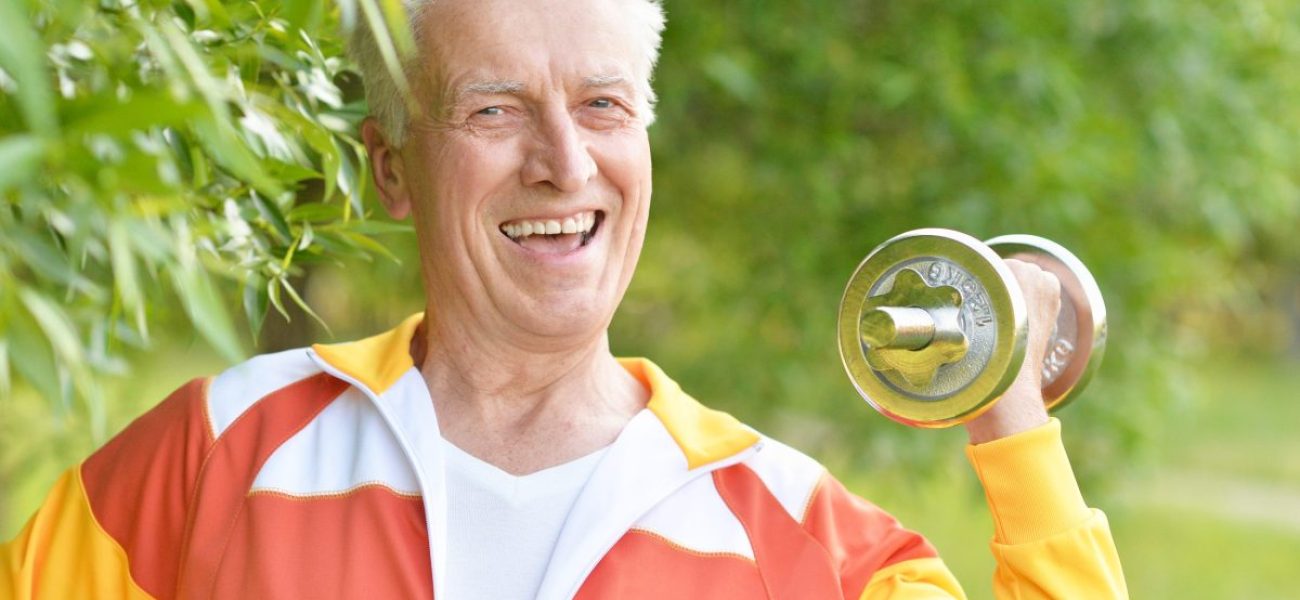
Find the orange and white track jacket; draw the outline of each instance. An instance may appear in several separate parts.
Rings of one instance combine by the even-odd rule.
[[[444,598],[447,531],[442,450],[432,400],[407,351],[419,314],[389,333],[349,344],[326,345],[256,357],[216,377],[186,384],[63,477],[18,538],[0,548],[0,598]],[[631,420],[607,452],[572,508],[539,591],[539,599],[779,598],[961,598],[963,593],[930,544],[880,509],[848,492],[814,460],[694,401],[649,360],[623,360],[623,365],[653,392],[647,408]],[[1125,596],[1125,585],[1105,517],[1084,505],[1065,457],[1056,423],[968,450],[986,489],[995,520],[996,591],[1005,598],[1104,598]]]

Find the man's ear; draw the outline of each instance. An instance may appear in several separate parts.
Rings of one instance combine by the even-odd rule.
[[[411,197],[409,183],[405,178],[399,149],[391,145],[386,138],[378,121],[372,117],[368,117],[361,123],[361,136],[368,154],[374,181],[382,203],[390,217],[397,220],[405,219],[411,212]]]

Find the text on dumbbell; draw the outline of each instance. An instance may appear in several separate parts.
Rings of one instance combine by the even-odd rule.
[[[935,261],[930,264],[926,271],[927,284],[932,286],[945,285],[957,288],[962,293],[964,305],[969,308],[972,320],[976,326],[982,327],[991,324],[994,320],[993,310],[987,297],[983,292],[978,282],[959,269],[945,262]]]
[[[1075,349],[1069,340],[1062,338],[1054,339],[1044,360],[1042,371],[1043,383],[1052,383],[1068,365]]]

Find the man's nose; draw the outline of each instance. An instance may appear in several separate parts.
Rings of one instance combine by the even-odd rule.
[[[549,185],[561,192],[570,193],[580,191],[597,172],[596,164],[572,114],[566,110],[557,108],[545,115],[539,124],[536,134],[536,142],[530,152],[521,174],[525,185]]]

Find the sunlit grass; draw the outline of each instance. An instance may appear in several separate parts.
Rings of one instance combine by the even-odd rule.
[[[1110,511],[1111,524],[1123,562],[1132,598],[1167,598],[1276,599],[1297,597],[1296,573],[1300,560],[1300,531],[1279,529],[1265,525],[1216,518],[1202,513],[1156,509],[1129,509],[1117,508]]]

